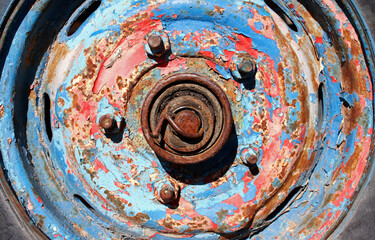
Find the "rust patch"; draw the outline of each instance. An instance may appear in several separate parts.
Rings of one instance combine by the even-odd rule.
[[[343,122],[343,131],[345,135],[349,135],[358,125],[358,120],[362,117],[363,113],[363,108],[361,103],[359,102],[355,102],[353,107],[352,108],[348,108],[343,105],[341,109],[341,113],[342,112],[344,117]]]
[[[37,226],[40,228],[44,228],[45,226],[44,225],[44,221],[46,218],[46,217],[42,215],[36,214],[36,215],[39,219],[37,223]]]
[[[149,220],[151,218],[145,213],[137,213],[136,216],[132,217],[129,217],[128,215],[129,220],[138,225],[141,225]]]
[[[49,64],[46,68],[47,70],[46,75],[47,73],[47,79],[49,83],[51,83],[55,76],[57,67],[60,63],[60,60],[64,58],[66,54],[70,51],[69,47],[64,43],[57,43],[59,44],[55,44],[53,48],[53,53],[52,57],[49,62]]]
[[[351,174],[352,173],[356,171],[358,159],[360,159],[360,156],[363,150],[363,146],[360,144],[356,144],[355,146],[355,150],[353,154],[349,159],[345,165],[344,166],[342,170],[344,173],[350,176]]]
[[[110,202],[114,204],[116,206],[117,210],[121,210],[119,211],[123,212],[125,207],[124,208],[124,203],[117,197],[113,195],[111,191],[107,190],[106,190],[103,192],[107,195],[106,199]]]
[[[216,5],[215,6],[215,11],[219,13],[220,15],[224,15],[223,14],[225,10],[225,9]]]
[[[0,106],[0,120],[4,115],[4,106],[2,103]]]

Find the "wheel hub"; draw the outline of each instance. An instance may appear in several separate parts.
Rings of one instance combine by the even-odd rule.
[[[156,85],[146,98],[142,108],[142,129],[147,141],[153,149],[157,155],[163,159],[176,164],[196,164],[212,158],[221,150],[226,143],[232,131],[232,117],[229,102],[225,94],[219,86],[207,79],[198,75],[185,73],[174,75],[164,80],[160,81]],[[162,129],[165,121],[168,125]]]

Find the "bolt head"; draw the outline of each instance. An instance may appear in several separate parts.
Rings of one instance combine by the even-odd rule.
[[[113,116],[110,114],[105,114],[107,115],[103,115],[99,120],[99,125],[105,132],[109,132],[113,131],[116,127],[116,123]]]
[[[150,48],[153,54],[157,56],[161,56],[165,52],[165,48],[163,40],[160,35],[156,34],[151,34],[148,39],[147,41]]]
[[[174,199],[175,201],[175,192],[173,188],[171,186],[165,185],[165,187],[164,185],[160,191],[160,197],[163,201],[166,204],[171,203]]]
[[[253,60],[249,59],[243,59],[238,65],[238,70],[241,75],[241,76],[246,77],[250,77],[254,75],[255,75],[256,69],[257,69],[256,64]]]
[[[254,155],[250,155],[246,160],[247,163],[251,165],[252,165],[256,164],[258,160],[256,156]]]

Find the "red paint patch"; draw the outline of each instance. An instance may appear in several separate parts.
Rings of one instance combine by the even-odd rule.
[[[105,207],[104,203],[101,207],[106,210],[109,211],[111,211],[111,209]]]
[[[40,197],[36,197],[34,193],[34,197],[39,203],[43,204],[43,202],[41,198]]]
[[[206,64],[210,67],[215,71],[217,72],[216,68],[216,64],[213,62],[209,60],[208,61],[207,59]]]
[[[229,68],[231,63],[232,63],[233,58],[235,54],[235,52],[226,50],[224,50],[224,54],[226,55],[223,56],[223,60],[227,62],[225,63],[226,69],[228,69]]]
[[[237,207],[235,208],[240,209],[241,206],[245,203],[240,195],[238,193],[233,196],[222,202],[231,206]]]
[[[110,172],[109,171],[103,164],[102,162],[97,159],[95,159],[94,164],[95,165],[94,168],[97,173],[99,170],[100,169],[104,171],[106,173]]]
[[[368,130],[368,134],[371,135],[373,134],[373,128],[371,128]]]
[[[200,53],[204,56],[210,58],[214,58],[214,54],[212,52],[208,51],[199,51],[199,53]]]
[[[236,49],[237,51],[241,51],[248,52],[251,48],[252,50],[252,39],[245,36],[241,34],[237,34],[238,41],[236,41]]]
[[[148,188],[149,192],[152,192],[152,186],[149,182],[147,185],[147,190]]]
[[[124,185],[122,183],[114,181],[116,182],[114,182],[115,186],[116,186],[121,189],[125,188],[124,187]]]
[[[172,72],[177,71],[181,69],[185,69],[187,68],[186,63],[186,59],[184,58],[180,58],[182,59],[176,59],[172,61],[168,62],[167,63],[161,70],[161,74],[163,75],[167,75]]]
[[[294,145],[289,139],[285,139],[287,140],[284,140],[283,145],[288,148],[291,149],[293,149]]]
[[[127,173],[123,173],[123,174],[125,178],[125,179],[129,180],[130,179]]]
[[[243,193],[246,194],[249,190],[248,184],[251,182],[253,177],[252,178],[252,174],[251,176],[248,170],[245,174],[245,175],[242,179],[242,180],[244,183]]]
[[[339,82],[337,80],[333,75],[332,77],[331,75],[332,83],[334,83]]]
[[[317,43],[323,44],[323,38],[321,37],[316,37],[315,40],[316,44]]]

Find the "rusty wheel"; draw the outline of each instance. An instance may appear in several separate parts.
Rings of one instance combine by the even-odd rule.
[[[352,1],[323,0],[319,2],[303,0],[197,1],[116,1],[104,0],[76,1],[68,5],[62,0],[27,1],[12,5],[14,9],[3,23],[0,41],[0,121],[1,176],[3,188],[20,213],[23,207],[36,227],[29,226],[38,238],[45,236],[52,239],[253,239],[320,239],[329,237],[344,218],[364,183],[373,170],[373,78],[375,73],[372,42]]]

